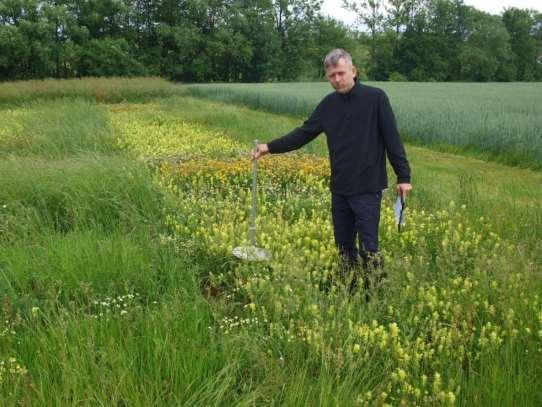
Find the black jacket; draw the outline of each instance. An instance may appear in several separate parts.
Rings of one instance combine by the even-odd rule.
[[[298,149],[314,139],[322,132],[326,134],[330,160],[331,172],[330,190],[335,194],[350,195],[368,192],[377,192],[387,188],[386,153],[397,176],[397,183],[410,183],[410,168],[403,145],[398,132],[394,115],[388,99],[383,90],[365,85],[356,82],[353,88],[346,94],[335,92],[328,95],[320,102],[311,115],[302,125],[286,135],[268,143],[269,153],[282,153]]]

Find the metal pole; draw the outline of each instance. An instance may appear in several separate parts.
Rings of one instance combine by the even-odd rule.
[[[252,162],[252,204],[250,218],[249,233],[249,237],[250,245],[256,247],[256,220],[257,198],[257,164],[258,160],[255,158]],[[256,149],[258,145],[258,140],[254,140],[254,148]]]

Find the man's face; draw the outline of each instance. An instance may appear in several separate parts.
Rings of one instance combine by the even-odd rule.
[[[353,87],[354,83],[354,78],[356,75],[356,68],[351,64],[347,62],[344,58],[340,58],[336,65],[329,66],[326,70],[326,77],[335,90],[341,93],[345,93]]]

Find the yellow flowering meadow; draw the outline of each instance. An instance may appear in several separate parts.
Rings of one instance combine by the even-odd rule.
[[[367,369],[378,379],[370,392],[359,394],[359,405],[454,405],[461,395],[462,385],[469,375],[476,374],[508,352],[542,353],[542,307],[539,296],[526,296],[527,276],[516,271],[510,259],[517,257],[517,249],[494,233],[490,222],[482,217],[475,222],[467,216],[468,208],[451,203],[449,207],[430,213],[421,208],[408,208],[406,228],[399,234],[389,199],[383,201],[380,238],[388,278],[373,290],[368,303],[362,290],[351,298],[341,283],[325,290],[329,276],[336,276],[339,271],[330,216],[329,167],[325,158],[303,154],[292,154],[266,157],[259,162],[257,238],[259,245],[269,250],[273,257],[269,263],[242,263],[231,255],[232,248],[248,243],[251,173],[250,146],[239,143],[222,134],[182,121],[152,105],[109,111],[121,145],[136,155],[153,163],[157,183],[175,197],[176,207],[165,216],[170,234],[162,237],[165,244],[174,244],[182,254],[192,256],[207,268],[204,283],[219,305],[216,332],[222,335],[246,334],[247,341],[252,341],[271,359],[288,360],[289,352],[302,350],[311,358],[335,369]]]
[[[152,114],[152,119],[146,119],[145,115],[133,113],[141,113],[137,107],[128,109],[121,107],[112,108],[112,122],[119,136],[118,140],[120,145],[136,153],[138,157],[151,160],[165,159],[182,160],[189,158],[207,157],[213,154],[230,155],[239,154],[242,150],[242,146],[219,134],[202,130],[188,123],[170,118],[160,111],[157,105],[150,105],[147,112]]]

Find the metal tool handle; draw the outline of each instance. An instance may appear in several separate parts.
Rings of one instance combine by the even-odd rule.
[[[252,162],[252,204],[250,217],[249,234],[249,241],[252,246],[256,246],[256,222],[257,200],[257,167],[258,159],[253,159]],[[258,145],[258,140],[254,140],[254,148],[257,149]]]

